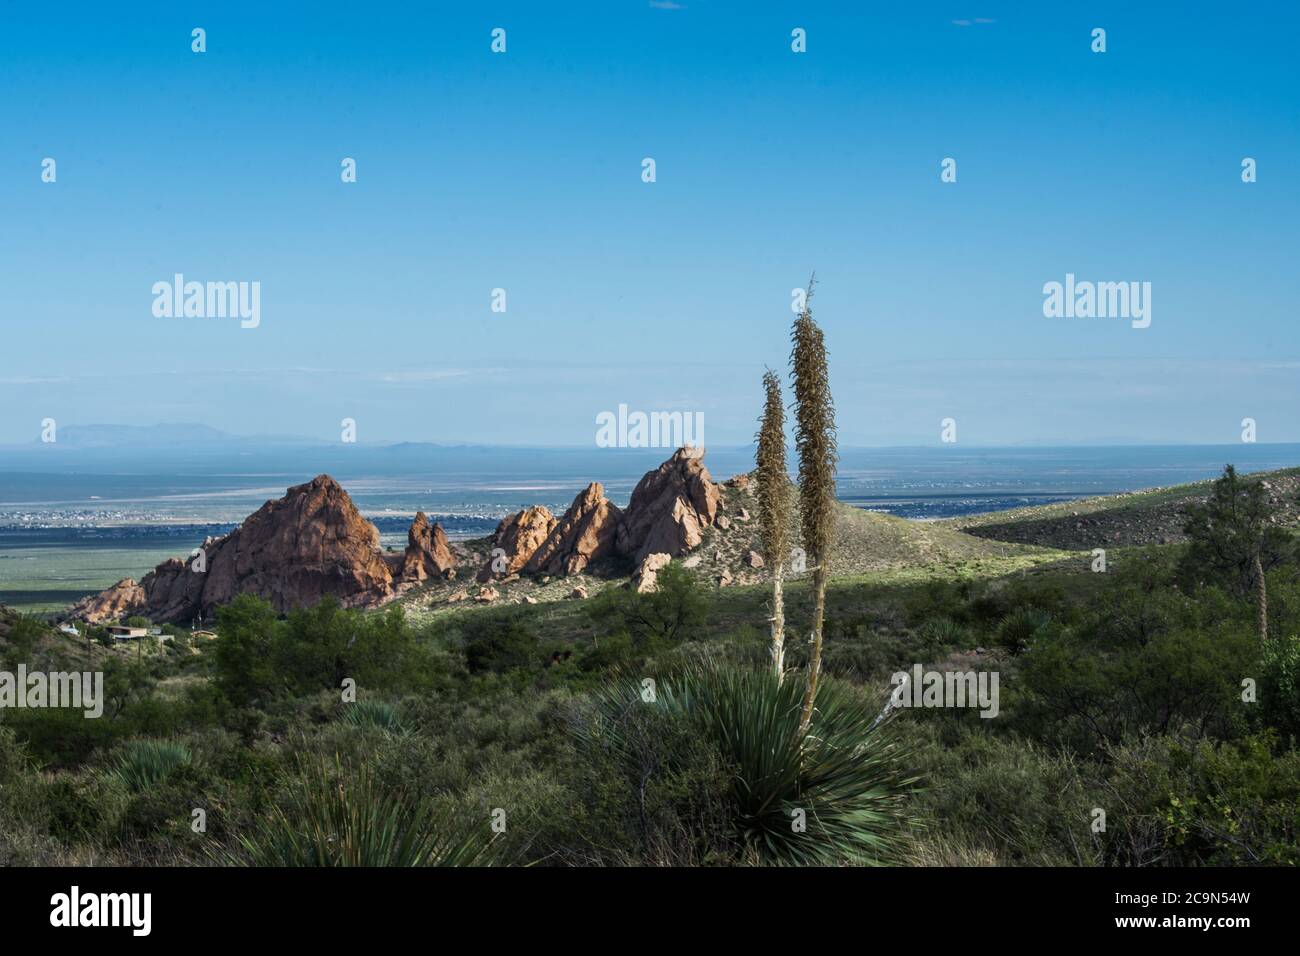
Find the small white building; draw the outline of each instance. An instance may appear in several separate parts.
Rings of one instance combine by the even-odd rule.
[[[109,635],[116,641],[140,640],[148,635],[148,628],[138,627],[132,627],[124,625],[112,625],[107,628]]]

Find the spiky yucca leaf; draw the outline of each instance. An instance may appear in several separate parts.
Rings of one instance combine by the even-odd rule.
[[[364,700],[344,705],[341,718],[351,726],[362,728],[379,728],[395,734],[406,734],[406,728],[392,705],[381,701]]]
[[[627,679],[607,686],[594,694],[596,717],[578,736],[620,753],[623,718],[633,707],[655,707],[691,724],[707,737],[733,771],[732,808],[738,833],[762,862],[781,865],[875,864],[894,860],[903,828],[903,797],[915,781],[904,773],[905,754],[889,739],[884,725],[877,722],[879,707],[849,686],[835,682],[825,683],[809,733],[800,734],[801,689],[796,682],[780,683],[770,670],[757,671],[731,666],[696,663],[675,678],[659,681],[653,702],[642,700],[640,681]]]
[[[164,778],[175,768],[191,761],[191,750],[179,742],[160,740],[135,740],[126,744],[111,772],[123,781],[131,792],[138,793],[148,790]]]
[[[226,865],[309,867],[375,866],[401,867],[491,865],[499,861],[501,848],[491,832],[488,819],[470,820],[454,811],[382,789],[367,766],[346,769],[336,758],[332,763],[321,759],[303,761],[290,782],[288,804],[279,806],[238,837],[238,848],[212,847],[213,861]]]

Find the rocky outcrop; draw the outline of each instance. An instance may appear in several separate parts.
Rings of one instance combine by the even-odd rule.
[[[478,574],[478,581],[485,582],[519,572],[556,527],[557,521],[547,507],[535,506],[516,513],[504,519],[498,526],[492,538],[493,554]]]
[[[424,512],[420,511],[416,515],[408,534],[408,544],[401,561],[400,579],[405,582],[419,582],[431,577],[447,577],[449,572],[454,572],[455,560],[445,533],[440,524],[430,525]]]
[[[395,594],[400,586],[451,570],[454,560],[443,529],[418,513],[409,533],[406,553],[386,559],[381,552],[378,530],[362,516],[341,486],[328,475],[320,475],[310,482],[290,488],[282,498],[268,502],[228,535],[209,539],[187,559],[172,558],[159,565],[136,585],[129,579],[74,606],[70,615],[91,622],[140,613],[159,623],[211,619],[217,607],[244,593],[265,597],[279,613],[314,604],[327,596],[336,596],[345,607],[380,604]]]
[[[68,616],[93,624],[116,621],[143,611],[147,604],[147,593],[134,579],[126,578],[102,592],[84,597],[71,608]]]
[[[697,546],[702,541],[703,531],[717,519],[720,492],[703,463],[703,448],[683,447],[654,471],[647,473],[635,488],[616,534],[615,544],[617,551],[640,564],[648,555],[663,552],[676,557]]]
[[[378,530],[360,514],[345,491],[328,475],[319,475],[309,483],[290,488],[284,497],[268,502],[225,537],[207,540],[196,557],[166,561],[140,582],[149,594],[147,617],[158,622],[210,617],[214,609],[241,594],[254,594],[267,599],[278,612],[314,604],[329,594],[348,607],[380,602],[392,594],[393,572],[381,553]]]
[[[558,576],[581,573],[592,561],[614,554],[614,540],[623,512],[605,497],[601,483],[592,483],[580,494],[523,566],[523,573],[541,573]]]

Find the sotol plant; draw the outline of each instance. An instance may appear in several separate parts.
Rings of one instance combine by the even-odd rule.
[[[114,765],[112,772],[123,781],[129,790],[134,793],[144,792],[166,777],[175,767],[191,762],[191,750],[179,742],[152,740],[136,740],[127,744]]]
[[[803,310],[794,323],[792,334],[793,347],[790,361],[795,398],[795,443],[799,458],[799,492],[802,536],[808,560],[812,562],[814,605],[809,666],[800,724],[801,734],[806,732],[812,719],[821,669],[825,596],[835,519],[835,480],[837,453],[834,408],[829,386],[828,365],[823,333],[812,317],[810,306],[815,278],[810,278]]]
[[[368,767],[346,768],[337,760],[304,760],[288,784],[288,804],[277,807],[239,837],[239,848],[213,847],[210,855],[221,865],[297,867],[385,866],[390,867],[461,866],[489,865],[498,861],[500,846],[494,839],[487,819],[469,820],[426,799],[417,800],[380,787]]]
[[[790,488],[786,460],[783,401],[779,379],[769,368],[764,374],[765,405],[757,440],[756,466],[757,496],[761,532],[767,564],[772,568],[773,597],[771,627],[771,661],[777,682],[781,684],[784,674],[784,608],[783,585],[784,567],[790,555],[789,527],[790,515]]]
[[[629,708],[654,707],[691,727],[711,744],[732,774],[730,816],[739,837],[757,862],[779,865],[879,864],[895,860],[906,821],[904,799],[916,780],[905,775],[905,753],[890,739],[886,725],[875,720],[880,706],[849,685],[832,681],[823,686],[810,731],[801,731],[801,689],[797,682],[779,683],[771,671],[704,662],[690,665],[678,675],[660,682],[653,702],[643,702],[639,680],[621,680],[595,692],[591,701],[596,711],[593,726],[577,734],[621,754],[627,749],[621,735]]]

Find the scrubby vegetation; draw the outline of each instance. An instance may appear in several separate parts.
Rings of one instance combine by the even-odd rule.
[[[104,671],[106,702],[98,720],[67,709],[0,710],[0,864],[627,865],[879,864],[1248,865],[1300,863],[1300,585],[1293,536],[1269,534],[1267,639],[1260,639],[1257,589],[1229,565],[1197,565],[1193,543],[1112,550],[1105,573],[1093,573],[1086,557],[995,577],[830,577],[825,599],[823,675],[808,736],[798,733],[805,680],[776,681],[771,665],[770,587],[717,588],[676,562],[660,572],[657,592],[610,588],[588,601],[453,610],[416,626],[397,607],[366,613],[327,603],[279,618],[260,600],[242,597],[221,612],[217,640],[159,644],[143,655],[57,634],[33,618],[6,616],[0,626],[2,659]],[[942,671],[998,672],[1001,707],[992,720],[969,708],[898,709],[881,719],[892,675],[918,665]],[[788,621],[810,622],[818,596],[805,574],[784,582]],[[784,649],[789,674],[806,668],[809,645],[793,640]]]

